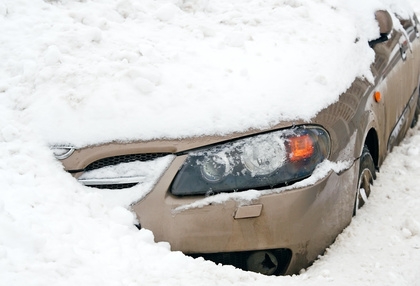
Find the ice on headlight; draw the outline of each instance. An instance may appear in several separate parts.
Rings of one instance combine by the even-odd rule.
[[[201,171],[202,175],[207,181],[212,182],[217,182],[221,180],[228,174],[230,170],[230,166],[228,158],[223,154],[219,154],[217,155],[213,155],[206,158],[201,164]]]
[[[269,138],[259,138],[259,139],[244,145],[243,152],[241,158],[243,163],[246,168],[251,174],[251,176],[262,175],[268,175],[274,172],[283,165],[286,159],[286,152],[283,140],[273,140]]]

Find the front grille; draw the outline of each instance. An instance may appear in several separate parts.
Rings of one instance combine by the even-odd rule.
[[[170,153],[146,153],[142,154],[132,154],[117,156],[110,157],[101,159],[90,164],[86,167],[84,171],[90,171],[98,169],[109,166],[116,165],[122,163],[127,163],[136,161],[140,161],[143,162],[153,160],[167,155]]]

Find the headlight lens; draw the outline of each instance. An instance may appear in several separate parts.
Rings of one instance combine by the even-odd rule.
[[[228,174],[229,170],[229,162],[227,157],[223,154],[213,154],[215,155],[211,155],[204,159],[200,167],[203,178],[207,181],[215,183],[220,181]]]
[[[266,141],[263,135],[258,137],[256,137],[252,144],[244,144],[241,156],[241,160],[246,170],[250,172],[251,176],[269,175],[276,171],[284,162],[286,158],[286,152],[285,148],[284,143],[279,140]],[[271,138],[274,139],[280,139],[278,138]]]
[[[330,139],[328,133],[320,127],[308,126],[300,126],[292,129],[288,129],[255,136],[223,144],[210,148],[191,152],[176,177],[171,187],[171,193],[175,195],[200,195],[224,192],[240,191],[249,189],[272,188],[278,186],[286,185],[310,176],[318,164],[328,157],[330,150]]]

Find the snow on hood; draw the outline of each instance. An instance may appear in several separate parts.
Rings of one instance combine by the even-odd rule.
[[[204,135],[220,135],[252,128],[266,128],[283,120],[310,120],[323,108],[336,101],[357,76],[372,79],[369,67],[375,57],[367,42],[379,36],[379,28],[374,18],[375,10],[385,9],[409,18],[412,12],[404,0],[349,1],[329,0],[231,0],[160,0],[107,0],[74,1],[66,0],[5,0],[0,5],[0,35],[2,66],[0,70],[0,92],[7,95],[10,101],[5,103],[20,111],[20,116],[49,143],[71,143],[77,146],[119,140],[190,137]]]

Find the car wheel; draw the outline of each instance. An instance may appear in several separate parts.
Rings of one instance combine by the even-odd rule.
[[[375,165],[374,164],[373,159],[366,145],[365,144],[362,154],[360,158],[360,164],[358,180],[356,197],[354,207],[353,215],[356,215],[358,209],[359,209],[366,203],[369,196],[371,192],[371,187],[376,177]]]

